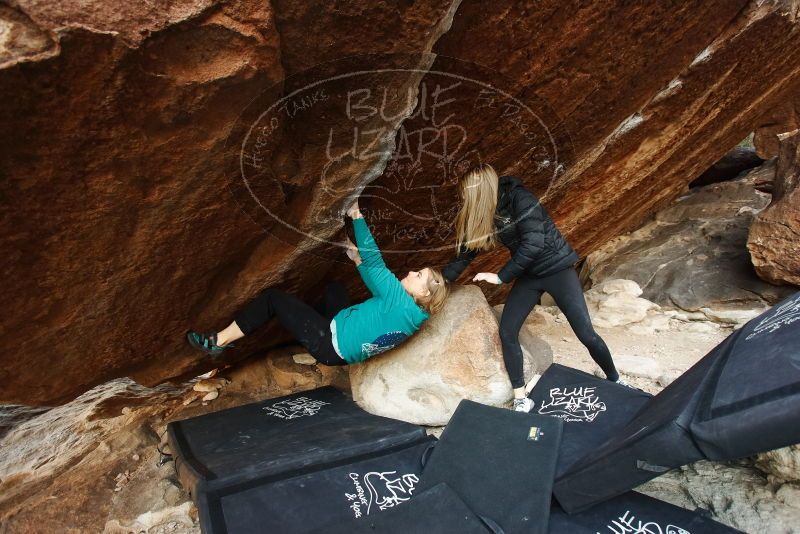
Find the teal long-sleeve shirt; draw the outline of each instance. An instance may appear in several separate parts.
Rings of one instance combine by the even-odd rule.
[[[356,242],[362,261],[357,268],[372,297],[363,302],[353,305],[338,312],[334,317],[338,347],[343,358],[349,363],[356,363],[395,347],[418,330],[429,315],[403,287],[400,281],[387,267],[364,218],[353,219]]]

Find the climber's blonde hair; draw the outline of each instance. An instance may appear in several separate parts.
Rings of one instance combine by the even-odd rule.
[[[444,278],[441,271],[437,268],[429,267],[430,275],[427,286],[430,291],[428,296],[420,299],[419,304],[423,306],[428,313],[432,315],[440,311],[444,304],[449,294],[449,287]]]
[[[484,251],[490,250],[496,246],[494,215],[496,210],[499,178],[493,167],[487,163],[482,163],[468,172],[459,183],[462,206],[456,218],[456,252],[463,246],[468,249]]]

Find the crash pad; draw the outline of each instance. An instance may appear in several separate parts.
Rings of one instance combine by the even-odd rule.
[[[711,519],[706,511],[701,512],[684,509],[637,492],[628,492],[580,513],[568,515],[556,503],[551,511],[549,534],[737,534],[739,531]]]
[[[546,533],[551,501],[551,494],[563,424],[561,419],[488,406],[464,399],[458,406],[433,452],[423,472],[420,483],[420,492],[444,482],[452,488],[472,511],[484,520],[498,525],[506,534],[527,533]]]
[[[551,364],[530,392],[529,397],[535,402],[532,412],[562,419],[564,423],[556,476],[564,474],[571,465],[588,453],[594,450],[627,424],[653,397],[648,393],[593,376],[582,371],[558,364]]]
[[[197,503],[201,516],[201,526],[208,511],[201,496],[205,493],[237,487],[252,481],[264,480],[268,477],[300,473],[305,469],[342,462],[346,463],[382,451],[416,443],[427,439],[425,430],[418,426],[370,414],[358,407],[350,397],[330,386],[313,390],[218,411],[188,419],[169,423],[167,432],[179,480]]]
[[[327,525],[315,531],[314,534],[366,534],[370,533],[391,534],[503,534],[499,531],[487,528],[486,524],[471,511],[454,491],[445,484],[440,483],[424,491],[416,492],[409,502],[376,515],[372,515],[362,520],[353,520]]]
[[[733,333],[649,402],[628,424],[602,445],[576,462],[555,484],[554,493],[561,506],[570,513],[578,512],[625,492],[669,470],[700,459],[730,460],[800,442],[800,292],[769,309]]]
[[[204,532],[217,534],[234,533],[239,534],[272,532],[284,534],[305,534],[325,525],[346,522],[352,519],[364,520],[410,501],[420,477],[424,463],[436,440],[431,436],[418,442],[326,464],[317,465],[278,475],[265,476],[242,483],[205,490],[200,493],[198,506],[203,516]]]

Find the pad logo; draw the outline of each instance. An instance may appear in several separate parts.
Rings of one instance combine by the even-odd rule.
[[[308,416],[312,416],[318,413],[322,406],[331,404],[327,402],[311,399],[307,397],[299,397],[294,399],[279,401],[270,406],[263,407],[263,410],[269,415],[288,420]]]
[[[354,485],[354,493],[345,493],[345,496],[350,503],[350,507],[356,519],[375,511],[381,511],[395,506],[410,499],[413,491],[419,480],[417,475],[411,473],[397,476],[396,471],[387,471],[385,472],[368,472],[362,477],[357,473],[350,473],[349,476]]]
[[[774,312],[760,322],[746,338],[746,341],[758,336],[763,333],[772,333],[778,330],[783,326],[789,325],[800,319],[800,295],[798,297],[785,303],[774,310]]]
[[[670,524],[663,528],[659,523],[651,522],[643,522],[634,518],[636,517],[629,512],[631,511],[626,511],[623,515],[611,522],[607,527],[609,534],[691,534],[690,532],[680,527]]]
[[[549,401],[542,404],[538,411],[539,414],[548,415],[560,418],[567,422],[592,422],[602,412],[606,411],[606,406],[595,393],[595,387],[586,387],[582,386],[569,388],[551,388],[549,392],[551,397]]]

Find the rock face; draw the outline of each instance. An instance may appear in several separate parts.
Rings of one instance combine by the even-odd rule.
[[[419,424],[438,426],[446,424],[460,401],[465,398],[485,404],[501,406],[512,398],[512,389],[504,366],[495,316],[479,288],[473,285],[454,289],[444,309],[430,320],[410,339],[398,348],[359,364],[350,366],[350,378],[353,396],[357,403],[371,413]],[[544,369],[547,361],[552,362],[552,353],[532,354],[534,360],[525,357],[525,377],[530,380],[536,370]]]
[[[772,158],[778,155],[780,150],[780,141],[777,135],[800,128],[800,83],[798,83],[793,90],[789,91],[784,99],[764,114],[760,120],[760,126],[754,130],[753,143],[757,153],[761,158],[766,159]]]
[[[760,454],[756,457],[755,464],[759,469],[779,480],[800,484],[800,444],[798,444]]]
[[[540,197],[581,255],[635,226],[735,145],[797,85],[800,45],[796,10],[788,0],[693,0],[674,5],[606,0],[586,6],[553,0],[511,6],[474,0],[422,0],[417,2],[330,4],[276,1],[177,0],[171,3],[20,0],[0,5],[0,162],[3,233],[0,248],[5,287],[1,329],[21,340],[0,356],[0,402],[43,404],[63,402],[104,381],[125,375],[150,385],[178,376],[206,371],[213,365],[186,350],[182,334],[189,328],[222,328],[238,306],[266,286],[277,285],[311,299],[324,278],[341,270],[342,251],[331,242],[342,237],[339,211],[369,184],[366,216],[376,225],[379,244],[396,250],[386,258],[395,269],[446,262],[452,242],[452,221],[457,174],[478,161],[490,161],[501,173],[518,174]],[[261,347],[286,342],[286,333],[271,326],[226,357],[231,364]],[[247,106],[266,93],[289,96],[278,109],[286,120],[256,126],[262,110]],[[499,98],[458,85],[446,71],[484,82]],[[474,269],[495,270],[506,258],[501,250],[475,261]],[[382,71],[357,84],[341,73]],[[355,298],[366,296],[363,287],[347,272]],[[325,88],[295,96],[322,79]],[[494,303],[505,288],[489,288]],[[365,53],[412,55],[359,57]]]
[[[757,216],[750,229],[747,244],[755,270],[762,279],[775,284],[790,284],[800,287],[800,217],[800,149],[800,129],[779,135],[780,143],[780,151],[777,161],[774,178],[766,189],[773,195],[770,204]]]
[[[0,407],[0,449],[0,534],[36,532],[105,532],[109,534],[147,533],[200,534],[197,512],[188,495],[178,484],[173,463],[159,464],[159,442],[164,452],[166,422],[326,385],[347,386],[346,369],[298,365],[291,360],[296,347],[272,351],[224,373],[226,385],[211,403],[200,403],[191,385],[145,388],[125,379],[110,381],[87,392],[73,401],[42,413],[32,412],[14,422],[2,420],[9,407]]]
[[[607,328],[641,322],[646,318],[649,310],[658,309],[658,305],[643,298],[639,298],[642,293],[641,288],[633,280],[612,279],[597,284],[584,294],[592,319],[592,323],[596,326]]]
[[[800,486],[790,483],[783,483],[770,480],[757,470],[748,466],[746,462],[737,462],[726,464],[700,461],[665,474],[637,488],[638,491],[688,509],[702,508],[711,512],[715,519],[748,533],[759,534],[795,534],[800,518]]]
[[[760,165],[765,161],[757,154],[755,149],[751,147],[737,146],[698,177],[690,183],[690,187],[697,187],[733,179],[737,177],[741,173]]]
[[[794,292],[791,288],[775,286],[761,280],[755,275],[747,248],[748,233],[755,217],[768,203],[766,195],[755,190],[754,184],[774,171],[771,163],[767,163],[742,178],[695,189],[655,215],[651,221],[632,233],[616,238],[587,257],[581,273],[582,278],[594,285],[612,279],[627,279],[637,282],[643,291],[641,297],[662,306],[677,307],[687,311],[711,314],[720,313],[763,308]]]

